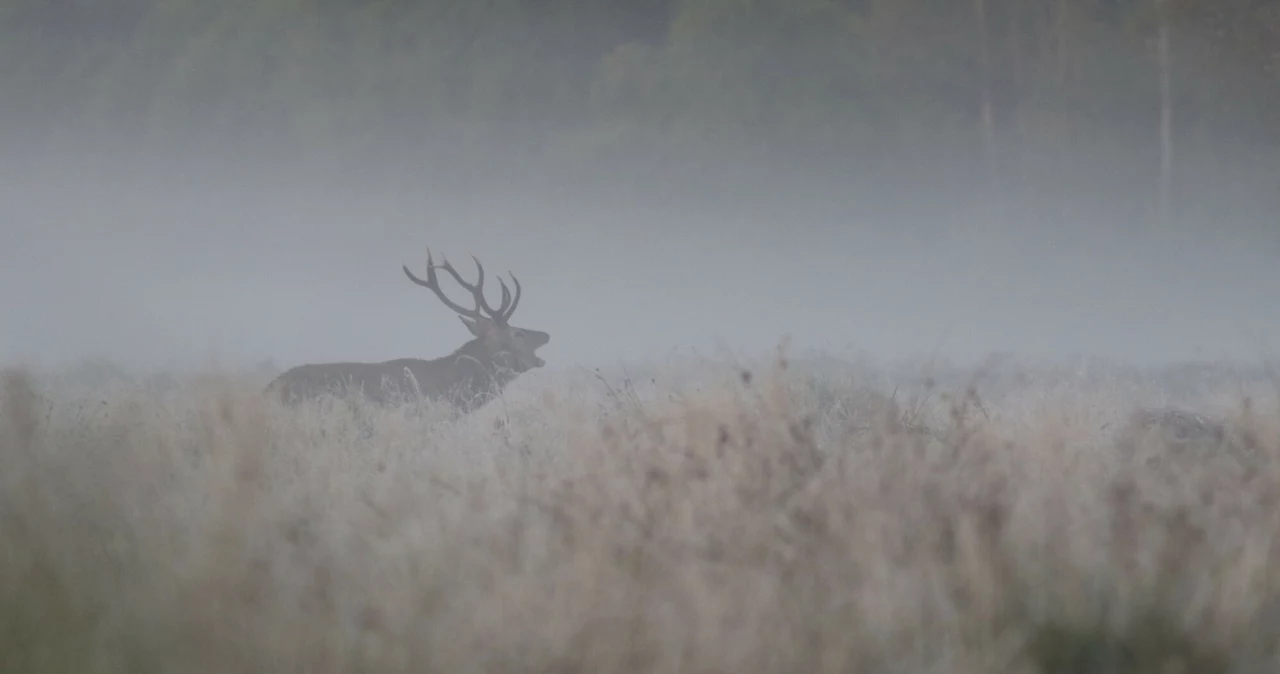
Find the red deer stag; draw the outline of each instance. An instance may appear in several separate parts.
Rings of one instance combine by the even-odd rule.
[[[511,274],[515,289],[514,297],[500,276],[503,303],[495,310],[489,305],[483,292],[484,268],[474,256],[479,278],[475,284],[468,283],[447,260],[435,264],[428,249],[426,280],[419,278],[403,265],[404,274],[414,283],[430,290],[449,308],[457,313],[474,338],[448,356],[431,360],[406,358],[374,363],[353,362],[306,364],[289,369],[278,376],[266,389],[288,403],[357,390],[379,405],[391,402],[397,394],[422,395],[435,400],[448,401],[464,413],[480,407],[498,394],[521,373],[546,364],[535,352],[550,341],[548,333],[513,326],[508,323],[521,300],[520,282]],[[476,308],[470,309],[450,299],[439,286],[436,269],[444,270],[472,295]]]

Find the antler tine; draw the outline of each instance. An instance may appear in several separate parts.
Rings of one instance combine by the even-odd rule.
[[[494,319],[501,321],[502,317],[501,310],[495,311],[488,303],[483,291],[484,275],[484,269],[477,257],[473,254],[471,256],[477,267],[478,273],[478,278],[477,283],[473,286],[466,284],[459,278],[459,282],[464,284],[474,295],[478,306],[480,307]],[[505,296],[504,298],[504,307],[505,305]]]
[[[500,307],[495,312],[505,320],[511,300],[511,294],[509,289],[500,276],[499,281],[502,294],[502,299]]]
[[[478,278],[475,284],[467,282],[453,266],[446,260],[441,263],[439,267],[449,273],[461,287],[472,293],[477,307],[476,311],[483,309],[492,319],[501,323],[505,323],[507,314],[506,299],[509,295],[509,291],[505,291],[503,306],[496,310],[489,305],[483,291],[485,273],[482,265],[475,255],[471,255],[478,269]]]
[[[521,294],[521,287],[518,280],[511,272],[507,272],[512,279],[515,286],[515,293],[514,298],[510,306],[506,311],[504,315],[504,320],[509,320],[514,313],[520,300]]]
[[[453,301],[447,297],[439,285],[438,278],[435,272],[436,267],[429,249],[427,250],[427,279],[423,280],[415,275],[403,264],[402,268],[407,277],[416,284],[429,289],[449,308],[462,315],[475,319],[480,318],[479,307],[472,309],[467,308]],[[466,285],[446,260],[439,266],[449,272],[465,287]]]
[[[482,265],[473,253],[471,256],[477,267],[478,271],[478,279],[475,287],[482,289],[484,282],[484,271]]]

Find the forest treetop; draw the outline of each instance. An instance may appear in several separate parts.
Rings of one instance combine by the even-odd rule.
[[[1280,3],[1230,0],[618,0],[222,0],[0,0],[0,132],[11,151],[33,157],[67,151],[115,156],[254,153],[310,162],[353,162],[378,158],[476,171],[491,170],[498,156],[506,167],[554,167],[583,174],[624,167],[633,174],[681,167],[685,176],[761,162],[819,169],[829,175],[875,167],[988,165],[996,175],[1024,176],[1075,161],[1153,172],[1159,140],[1160,72],[1155,38],[1162,23],[1172,31],[1173,113],[1180,155],[1255,174],[1280,147]]]

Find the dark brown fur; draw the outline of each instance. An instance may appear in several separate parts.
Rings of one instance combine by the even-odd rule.
[[[474,338],[448,356],[429,360],[405,358],[379,362],[344,362],[299,365],[282,373],[267,388],[268,393],[278,396],[288,404],[327,395],[340,395],[361,392],[371,401],[382,404],[423,396],[430,399],[449,402],[464,412],[477,408],[498,394],[520,374],[545,364],[535,351],[550,342],[548,333],[508,325],[508,320],[519,303],[520,287],[516,279],[515,301],[502,281],[503,303],[497,310],[489,307],[483,295],[484,271],[478,260],[479,280],[470,285],[446,262],[435,266],[429,252],[427,280],[420,279],[404,268],[406,275],[416,284],[432,290],[447,306],[456,311]],[[452,301],[440,290],[435,272],[437,268],[445,270],[473,295],[476,307],[473,311]]]

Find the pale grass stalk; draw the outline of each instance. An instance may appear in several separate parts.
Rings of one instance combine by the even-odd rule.
[[[1061,663],[1118,661],[1121,652],[1137,653],[1133,671],[1219,671],[1276,664],[1272,635],[1280,618],[1280,431],[1273,413],[1247,406],[1224,420],[1223,444],[1187,449],[1158,432],[1128,434],[1115,390],[1052,391],[1038,398],[981,396],[976,389],[910,400],[859,388],[855,378],[816,381],[780,359],[754,366],[701,364],[707,378],[664,390],[662,371],[634,379],[649,385],[605,387],[590,377],[521,392],[462,418],[432,404],[389,407],[325,398],[290,408],[264,397],[254,384],[226,374],[197,378],[164,395],[123,387],[93,405],[38,394],[32,379],[9,374],[0,403],[0,520],[12,544],[0,563],[0,596],[19,603],[0,653],[25,671],[712,672],[1079,671]]]

